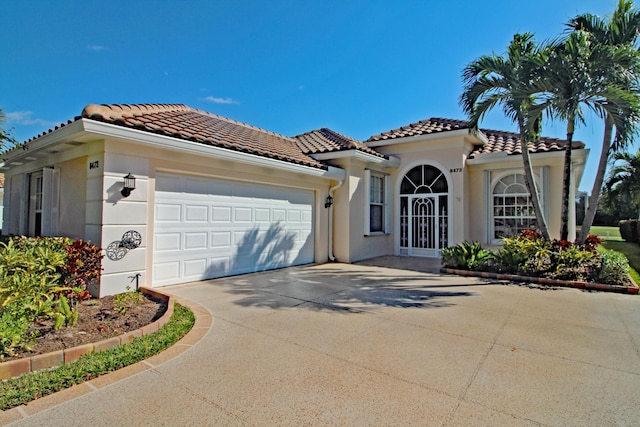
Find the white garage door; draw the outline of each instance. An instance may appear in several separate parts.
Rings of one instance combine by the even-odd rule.
[[[313,210],[314,193],[310,191],[291,189],[216,179],[211,179],[165,174],[159,174],[156,178],[154,235],[153,252],[153,286],[160,286],[309,263],[314,261]]]

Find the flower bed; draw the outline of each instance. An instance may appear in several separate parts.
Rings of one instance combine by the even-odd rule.
[[[520,236],[504,238],[504,245],[498,252],[482,248],[478,242],[465,242],[456,246],[442,250],[442,261],[446,272],[456,272],[456,274],[467,271],[479,272],[478,276],[507,280],[513,280],[576,287],[588,289],[636,293],[638,288],[629,275],[629,264],[623,254],[600,247],[601,239],[591,234],[584,245],[578,245],[567,241],[547,240],[534,231],[526,230]]]

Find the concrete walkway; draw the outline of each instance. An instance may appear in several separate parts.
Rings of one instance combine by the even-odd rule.
[[[210,331],[189,350],[160,365],[18,421],[15,425],[80,425],[103,426],[126,425],[402,425],[541,425],[568,426],[637,425],[640,419],[640,297],[565,289],[550,290],[376,266],[376,261],[358,265],[332,264],[300,267],[166,288],[173,295],[197,302],[208,309],[214,318]],[[387,265],[398,260],[382,260],[377,263]]]

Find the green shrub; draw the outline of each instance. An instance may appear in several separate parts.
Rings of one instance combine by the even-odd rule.
[[[599,249],[600,265],[600,269],[597,280],[602,283],[618,285],[628,282],[629,267],[629,263],[624,254],[611,250],[601,248]]]
[[[19,300],[15,302],[4,306],[0,312],[0,360],[6,356],[14,356],[19,352],[25,350],[29,350],[30,345],[34,337],[28,333],[32,321],[22,306]]]
[[[0,316],[3,320],[4,328],[0,330],[0,358],[10,355],[23,348],[30,339],[25,322],[30,324],[40,317],[54,318],[56,327],[73,326],[77,320],[76,302],[89,296],[86,287],[90,280],[98,280],[100,275],[101,249],[82,241],[59,237],[41,238],[14,237],[6,243],[0,243]]]
[[[619,225],[620,231],[621,236],[625,241],[633,243],[640,243],[640,221],[636,219],[626,220],[620,221]]]
[[[464,242],[462,243],[450,248],[441,249],[442,262],[446,267],[472,270],[481,269],[493,258],[493,253],[489,250],[483,249],[478,242]]]

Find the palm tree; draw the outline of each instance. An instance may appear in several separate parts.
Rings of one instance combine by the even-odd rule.
[[[596,214],[609,158],[612,151],[619,151],[624,149],[628,144],[638,123],[637,97],[638,93],[635,78],[622,74],[623,81],[616,82],[620,87],[634,95],[635,101],[629,105],[630,110],[619,114],[620,119],[628,118],[625,123],[619,123],[620,128],[616,127],[616,136],[612,146],[612,140],[614,124],[614,119],[606,113],[602,148],[598,167],[589,199],[588,206],[577,242],[581,244],[585,242]],[[597,16],[590,14],[579,15],[571,20],[567,25],[571,30],[581,30],[590,33],[596,43],[614,48],[633,49],[637,47],[640,30],[640,11],[634,9],[632,0],[619,0],[618,6],[614,12],[610,20],[604,20]],[[631,67],[627,67],[632,72],[636,71]],[[625,65],[619,65],[623,70]]]
[[[604,119],[608,119],[614,124],[621,135],[629,131],[629,121],[627,115],[634,109],[630,106],[635,102],[635,96],[621,85],[631,81],[623,75],[633,76],[626,67],[634,67],[638,57],[628,49],[623,47],[616,48],[596,43],[591,33],[578,29],[569,34],[563,41],[554,44],[554,52],[544,71],[544,77],[541,81],[540,89],[551,102],[550,115],[567,122],[565,157],[563,176],[563,185],[560,239],[564,240],[568,239],[569,199],[572,170],[572,147],[573,137],[576,126],[585,123],[585,110],[589,109]]]
[[[640,220],[640,150],[634,155],[627,152],[619,152],[614,154],[613,158],[614,166],[611,170],[606,185],[606,189],[610,199],[615,200],[621,195],[629,197],[634,205]]]
[[[532,33],[516,34],[508,47],[506,56],[485,55],[468,64],[463,71],[464,91],[460,98],[460,104],[468,117],[472,129],[477,130],[479,123],[487,112],[500,105],[506,116],[518,125],[519,129],[526,185],[532,201],[539,231],[545,238],[549,238],[548,227],[541,208],[540,197],[534,177],[529,154],[528,144],[537,139],[540,129],[542,112],[548,106],[536,96],[535,83],[539,69],[545,63],[547,50],[536,45]]]
[[[11,130],[6,130],[0,126],[0,151],[7,147],[7,145],[12,145],[17,143],[16,139],[13,136]],[[4,122],[6,117],[4,111],[0,108],[0,125]]]

